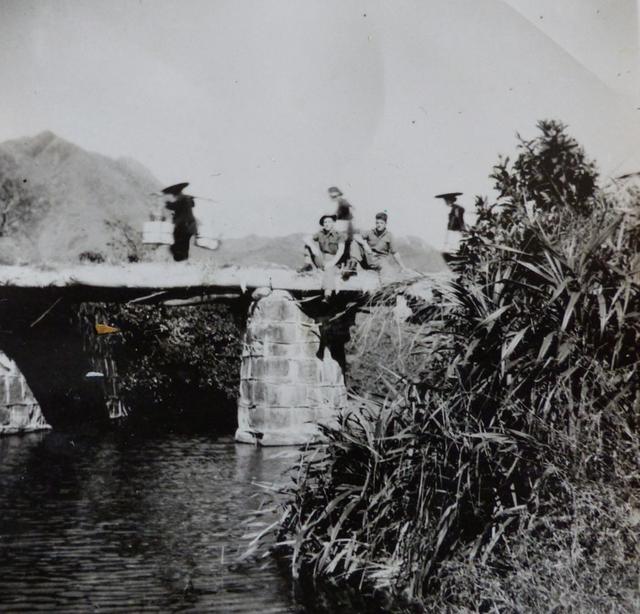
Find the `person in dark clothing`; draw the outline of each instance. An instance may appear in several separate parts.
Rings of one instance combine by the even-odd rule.
[[[449,211],[447,230],[457,232],[463,232],[466,228],[464,220],[464,208],[457,203],[457,197],[463,194],[459,192],[451,192],[453,193],[448,193],[436,195],[436,198],[440,198],[444,200],[445,204],[450,207],[450,213]]]
[[[352,222],[353,218],[352,210],[352,206],[343,195],[339,188],[335,187],[330,187],[328,190],[329,198],[337,202],[336,217],[337,221]],[[346,232],[347,227],[338,229],[342,232]]]
[[[336,228],[345,236],[345,248],[344,253],[339,264],[343,266],[343,277],[347,278],[352,275],[355,275],[357,270],[357,263],[361,258],[358,244],[354,242],[353,207],[345,197],[338,187],[333,186],[328,189],[328,194],[331,200],[336,201]]]
[[[189,183],[181,183],[170,186],[162,190],[163,194],[167,195],[167,199],[165,203],[166,208],[172,211],[174,228],[173,235],[174,242],[170,248],[172,254],[175,261],[180,261],[187,260],[189,255],[189,249],[191,237],[197,233],[197,226],[195,218],[193,214],[194,202],[194,198],[181,192]]]

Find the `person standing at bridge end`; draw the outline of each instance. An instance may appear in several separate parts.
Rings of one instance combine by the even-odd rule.
[[[453,254],[458,248],[461,234],[458,233],[463,233],[467,229],[464,218],[465,209],[457,201],[458,197],[463,195],[461,192],[451,192],[435,195],[435,198],[442,199],[446,205],[450,208],[442,253],[445,262],[450,262],[453,258]]]
[[[435,195],[435,197],[443,200],[450,209],[448,217],[447,231],[462,232],[466,230],[466,226],[464,218],[465,209],[457,202],[457,198],[463,194],[460,192],[452,192]]]
[[[174,241],[170,248],[172,254],[175,261],[183,261],[188,259],[190,243],[191,237],[197,234],[197,226],[193,211],[195,203],[193,197],[182,193],[182,192],[189,184],[185,182],[169,186],[161,191],[166,197],[165,204],[166,208],[172,211],[174,228],[173,235]]]

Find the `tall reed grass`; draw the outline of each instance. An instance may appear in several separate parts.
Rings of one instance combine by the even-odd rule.
[[[491,207],[483,198],[476,202],[477,221],[464,238],[453,265],[455,278],[445,291],[435,289],[433,300],[415,305],[412,321],[400,323],[391,314],[398,286],[386,288],[373,299],[370,315],[360,323],[353,342],[351,368],[361,396],[336,429],[325,429],[329,445],[306,453],[298,467],[276,532],[294,578],[305,574],[387,593],[412,607],[459,611],[628,611],[639,607],[640,451],[638,432],[640,397],[638,382],[640,315],[637,257],[640,233],[634,215],[612,194],[599,191],[595,169],[561,124],[541,121],[539,138],[520,142],[515,161],[501,160],[493,174],[500,197]]]

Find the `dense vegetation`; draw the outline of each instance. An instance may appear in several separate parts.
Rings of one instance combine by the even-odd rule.
[[[114,361],[117,373],[117,392],[131,411],[131,420],[154,423],[170,421],[194,428],[205,428],[216,432],[232,430],[235,426],[236,414],[235,405],[239,383],[239,366],[241,354],[242,314],[225,304],[214,303],[187,307],[165,307],[161,305],[100,305],[91,307],[89,317],[92,322],[108,323],[120,329],[121,333],[101,337],[93,335],[98,353]]]
[[[637,200],[634,212],[615,190],[599,190],[596,169],[560,123],[540,122],[538,138],[519,141],[516,159],[502,159],[492,172],[499,197],[495,203],[477,199],[477,221],[465,236],[453,264],[455,280],[419,309],[410,323],[402,323],[389,313],[398,287],[376,297],[379,306],[361,326],[354,343],[376,350],[351,361],[356,382],[369,381],[369,395],[341,419],[340,429],[327,430],[328,447],[308,453],[300,462],[277,530],[294,577],[307,575],[381,591],[418,610],[531,612],[608,611],[633,610],[640,607],[638,580],[640,511],[638,491],[640,473],[638,357],[640,316],[637,258],[640,237]]]
[[[0,175],[0,263],[5,265],[21,261],[21,254],[33,252],[33,239],[25,229],[38,229],[44,216],[50,209],[50,203],[46,197],[42,195],[38,187],[13,177]],[[0,154],[0,169],[5,168],[6,163]]]

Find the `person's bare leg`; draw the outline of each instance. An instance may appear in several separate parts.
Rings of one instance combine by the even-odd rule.
[[[325,265],[324,270],[322,281],[322,287],[324,292],[324,296],[325,300],[329,299],[335,290],[336,284],[336,270],[335,266],[331,265]]]

